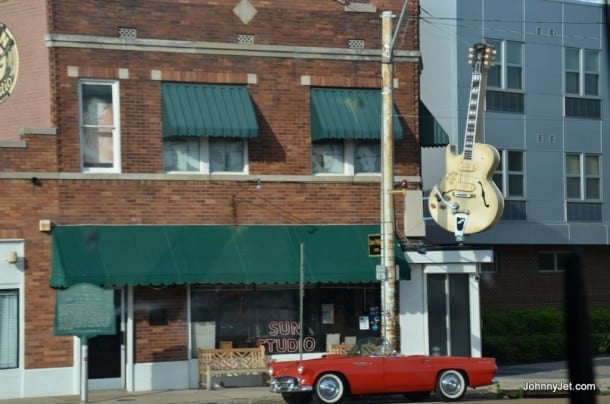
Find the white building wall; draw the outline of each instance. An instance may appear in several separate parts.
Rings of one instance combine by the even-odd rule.
[[[19,351],[18,368],[14,369],[0,369],[0,399],[5,398],[20,397],[24,397],[24,349],[25,345],[24,340],[25,330],[24,277],[24,244],[23,240],[0,240],[0,290],[4,289],[19,290]],[[8,262],[7,258],[9,254],[14,252],[17,256],[17,263]]]
[[[481,263],[489,263],[493,261],[493,250],[436,250],[427,252],[423,254],[414,251],[405,253],[411,269],[411,280],[400,282],[399,318],[401,334],[400,349],[401,353],[406,355],[429,354],[428,339],[429,341],[428,322],[427,297],[426,292],[427,288],[426,279],[426,274],[455,274],[460,273],[469,275],[469,304],[471,347],[471,356],[479,358],[482,354],[481,325],[480,320],[479,277]]]

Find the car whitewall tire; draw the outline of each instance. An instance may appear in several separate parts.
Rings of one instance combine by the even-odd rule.
[[[445,370],[440,373],[437,380],[436,393],[439,397],[445,401],[455,401],[461,399],[464,394],[465,394],[467,387],[463,374],[459,370],[448,369],[450,370]]]
[[[341,402],[341,401],[345,394],[345,383],[341,377],[332,373],[321,375],[315,385],[315,397],[318,402],[326,404],[335,404]]]

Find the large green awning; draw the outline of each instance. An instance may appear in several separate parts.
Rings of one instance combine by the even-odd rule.
[[[420,101],[419,106],[420,114],[419,112],[420,120],[420,143],[422,147],[443,147],[449,144],[449,137],[446,131],[442,127],[423,102]]]
[[[337,139],[379,140],[381,136],[381,115],[382,111],[381,94],[379,89],[314,88],[313,88],[310,97],[311,119],[311,140],[315,140]],[[402,139],[403,131],[395,106],[393,112],[393,134],[396,139]]]
[[[376,281],[376,267],[380,262],[379,257],[369,257],[368,234],[379,234],[379,225],[259,225],[237,226],[203,225],[192,226],[184,225],[84,225],[54,227],[52,233],[52,272],[50,283],[51,287],[64,288],[80,283],[90,283],[101,286],[189,284],[298,284],[300,279],[300,244],[304,246],[304,273],[306,283],[367,283]],[[403,254],[397,243],[395,251],[397,264],[401,267],[401,279],[410,279],[409,267]]]
[[[217,85],[178,83],[163,83],[161,87],[162,107],[162,131],[163,137],[197,136],[250,138],[258,136],[258,127],[254,107],[246,87],[239,85]]]

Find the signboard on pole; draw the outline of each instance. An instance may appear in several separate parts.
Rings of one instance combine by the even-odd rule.
[[[114,303],[114,291],[104,289],[92,284],[81,283],[64,290],[57,290],[54,323],[54,334],[58,336],[70,335],[79,337],[81,341],[81,356],[80,361],[81,369],[80,376],[81,402],[88,402],[88,338],[99,335],[112,335],[116,333],[116,315]]]
[[[96,285],[81,283],[64,290],[57,290],[54,324],[54,334],[58,336],[69,335],[81,337],[101,335],[112,335],[116,333],[116,317],[114,303],[114,291],[101,288]]]
[[[374,257],[382,256],[381,255],[381,234],[372,234],[368,235],[368,244],[369,256]]]

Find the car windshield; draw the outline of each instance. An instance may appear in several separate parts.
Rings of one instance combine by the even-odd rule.
[[[393,354],[393,350],[389,343],[386,339],[378,337],[372,337],[368,338],[359,339],[355,345],[348,351],[347,355],[368,356],[389,356]]]

